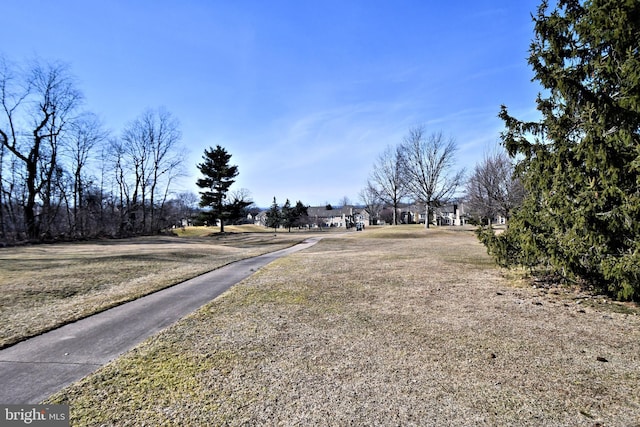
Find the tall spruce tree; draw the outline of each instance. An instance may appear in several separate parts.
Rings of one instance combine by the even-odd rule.
[[[502,107],[500,115],[507,127],[502,136],[504,145],[511,156],[520,159],[518,169],[527,193],[522,206],[514,215],[507,231],[501,235],[483,234],[490,250],[502,264],[548,265],[565,277],[595,285],[620,299],[639,299],[640,294],[640,4],[637,0],[560,0],[552,11],[544,0],[535,17],[535,37],[531,45],[529,62],[535,73],[535,78],[545,89],[537,98],[537,107],[542,117],[539,122],[523,122],[509,115],[506,107]]]
[[[271,206],[269,211],[266,212],[266,226],[274,228],[274,232],[278,230],[276,229],[281,225],[282,221],[282,214],[277,202],[275,195]]]
[[[305,226],[309,225],[308,206],[305,206],[301,201],[297,201],[297,202],[294,208],[294,212],[295,218],[294,225],[299,227],[301,226]]]
[[[281,209],[281,215],[282,223],[283,227],[287,228],[289,232],[290,232],[293,225],[295,221],[295,211],[291,204],[288,198],[285,203]]]
[[[224,233],[224,223],[232,210],[228,203],[226,203],[226,194],[231,186],[235,182],[234,178],[239,174],[237,165],[229,165],[231,155],[218,144],[215,149],[211,148],[205,150],[202,163],[197,165],[198,168],[204,177],[197,180],[197,186],[206,190],[200,193],[201,197],[200,204],[201,207],[208,207],[211,209],[207,215],[209,219],[213,221],[220,220],[220,232]]]

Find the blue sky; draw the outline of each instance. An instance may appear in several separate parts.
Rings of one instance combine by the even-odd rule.
[[[388,145],[397,145],[412,126],[424,125],[428,133],[441,132],[456,139],[459,147],[459,166],[472,169],[485,153],[496,148],[503,125],[497,116],[502,103],[518,118],[534,117],[537,88],[526,60],[533,33],[531,14],[536,11],[538,0],[483,0],[448,2],[425,0],[264,0],[260,1],[164,0],[53,1],[3,0],[0,53],[17,62],[37,57],[68,62],[86,99],[85,108],[99,115],[114,135],[148,108],[164,107],[180,120],[183,137],[185,165],[188,175],[177,189],[197,192],[198,164],[205,149],[219,144],[228,150],[240,172],[235,188],[247,188],[258,205],[267,207],[275,196],[281,204],[287,199],[313,205],[338,202],[345,196],[356,203],[377,156]]]

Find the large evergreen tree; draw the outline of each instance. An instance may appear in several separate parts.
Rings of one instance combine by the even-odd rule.
[[[527,193],[522,207],[514,215],[509,229],[500,236],[485,234],[485,241],[502,264],[548,265],[569,279],[577,279],[599,287],[621,299],[638,299],[640,294],[640,4],[637,0],[560,0],[552,11],[544,0],[535,18],[535,37],[531,45],[529,62],[535,73],[535,78],[545,89],[536,100],[542,119],[538,122],[525,122],[512,117],[503,105],[500,115],[506,125],[502,140],[510,155],[520,160],[518,169]]]
[[[301,201],[297,201],[296,205],[294,208],[294,217],[295,215],[294,225],[300,227],[309,225],[308,206],[304,205]]]
[[[266,216],[266,226],[274,228],[274,233],[282,222],[282,215],[275,196],[274,197],[273,202],[271,206],[269,211],[267,211]]]
[[[291,206],[289,199],[287,199],[281,210],[282,225],[287,228],[290,233],[292,227],[300,227],[304,225],[308,224],[308,208],[301,201],[297,201],[296,206]]]
[[[239,173],[237,165],[230,165],[231,154],[230,154],[218,144],[215,149],[211,148],[205,150],[203,157],[203,162],[196,165],[204,177],[197,180],[196,185],[206,190],[201,193],[200,207],[210,207],[209,219],[213,221],[220,220],[220,233],[224,232],[224,222],[233,210],[229,203],[226,202],[226,194]]]
[[[290,232],[295,220],[295,211],[290,202],[287,198],[285,203],[281,209],[281,213],[282,225]]]

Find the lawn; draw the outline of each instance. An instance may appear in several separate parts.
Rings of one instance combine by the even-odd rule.
[[[408,226],[383,228],[326,237],[313,247],[273,262],[201,309],[81,381],[54,395],[48,403],[70,403],[72,425],[212,425],[434,425],[627,426],[640,424],[640,318],[635,307],[622,307],[603,298],[591,298],[572,289],[557,287],[534,287],[521,280],[514,281],[495,268],[471,231],[458,228],[426,229]]]
[[[158,236],[127,239],[14,247],[0,249],[0,334],[0,348],[66,323],[76,320],[204,273],[234,261],[294,245],[308,237],[310,233],[275,233],[265,228],[229,227],[229,233],[219,235],[214,228],[191,227],[178,231],[178,236]]]

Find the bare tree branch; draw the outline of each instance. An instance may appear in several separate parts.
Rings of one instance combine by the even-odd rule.
[[[380,154],[374,164],[373,170],[369,179],[369,187],[370,191],[374,192],[378,198],[391,205],[394,209],[393,216],[393,224],[398,225],[397,211],[398,206],[403,198],[407,195],[407,189],[402,164],[402,155],[400,149],[396,147],[387,146],[383,153]]]
[[[482,220],[487,220],[490,226],[492,220],[498,215],[502,216],[508,221],[514,208],[520,205],[524,197],[524,188],[520,180],[514,176],[514,165],[505,152],[498,152],[490,155],[486,155],[482,162],[476,166],[466,185],[466,195],[469,211],[477,216]]]

